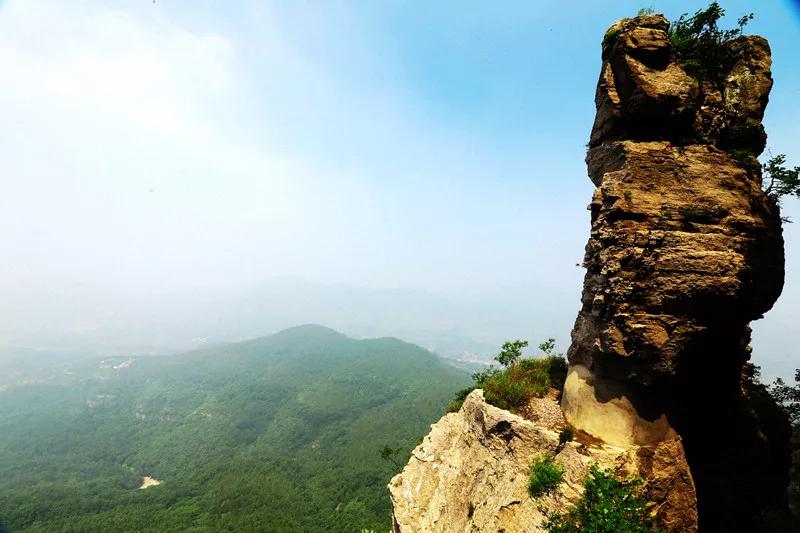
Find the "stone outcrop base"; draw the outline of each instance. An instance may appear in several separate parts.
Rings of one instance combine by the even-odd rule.
[[[684,457],[682,443],[677,439],[668,440],[653,446],[615,446],[593,443],[579,435],[560,450],[553,460],[564,468],[564,480],[554,493],[534,499],[528,495],[527,486],[531,462],[541,454],[554,452],[558,445],[560,431],[566,424],[562,419],[555,424],[551,413],[559,411],[555,398],[536,399],[527,411],[534,420],[537,413],[545,413],[537,423],[486,404],[481,389],[470,394],[459,412],[445,415],[418,446],[403,471],[392,479],[389,488],[393,506],[394,533],[497,531],[509,533],[544,531],[541,527],[548,513],[565,511],[579,500],[591,464],[614,469],[623,477],[641,477],[645,482],[646,497],[654,503],[654,511],[665,526],[672,530],[687,532],[697,531],[695,489]]]

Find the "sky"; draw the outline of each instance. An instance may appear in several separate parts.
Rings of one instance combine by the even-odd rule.
[[[640,1],[417,2],[130,0],[0,0],[0,180],[0,291],[51,291],[69,284],[119,294],[160,293],[196,287],[238,287],[281,276],[375,288],[407,288],[456,293],[498,287],[541,285],[580,293],[583,271],[579,266],[589,231],[587,204],[593,194],[583,158],[594,114],[594,91],[600,64],[600,41],[609,24],[644,7]],[[770,151],[788,154],[790,164],[800,164],[800,56],[800,8],[795,1],[773,0],[757,3],[725,0],[730,26],[742,14],[757,10],[747,32],[765,35],[772,45],[774,86],[765,119]],[[763,323],[784,332],[800,311],[800,224],[786,225],[787,283],[781,300]],[[648,5],[672,19],[705,6],[702,2],[654,1]],[[785,201],[784,214],[800,220],[800,201]]]

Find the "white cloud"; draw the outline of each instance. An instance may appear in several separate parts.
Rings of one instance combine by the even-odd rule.
[[[238,100],[249,97],[245,70],[239,63],[237,47],[222,34],[193,32],[176,24],[158,10],[126,11],[95,5],[36,0],[13,0],[0,5],[0,110],[5,123],[0,139],[5,191],[0,217],[0,245],[9,254],[0,273],[5,280],[63,273],[110,284],[173,285],[219,281],[232,276],[258,277],[300,269],[309,258],[298,255],[303,239],[324,247],[334,233],[355,223],[330,204],[333,197],[368,204],[365,193],[353,179],[328,172],[323,176],[313,163],[286,159],[256,138],[246,139],[235,127]],[[286,51],[275,45],[272,60],[287,62]]]

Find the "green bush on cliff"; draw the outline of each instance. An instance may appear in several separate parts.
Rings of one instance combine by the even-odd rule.
[[[772,157],[763,165],[763,180],[762,185],[765,193],[777,201],[784,196],[795,196],[800,198],[800,165],[790,169],[786,167],[786,154],[780,154]]]
[[[543,397],[550,389],[551,384],[549,370],[551,362],[550,357],[540,359],[525,359],[501,372],[497,372],[485,381],[482,386],[487,402],[503,409],[514,411],[524,406],[534,397]]]
[[[603,44],[606,46],[610,46],[615,42],[619,35],[620,31],[618,27],[614,26],[614,27],[609,28],[605,34],[603,40]]]
[[[718,22],[726,13],[716,0],[704,10],[698,10],[691,18],[685,13],[670,25],[669,36],[673,51],[679,59],[684,69],[698,79],[721,83],[723,75],[747,52],[744,47],[730,46],[731,42],[743,35],[744,26],[755,16],[751,13],[738,18],[738,28],[724,30],[719,28]]]
[[[800,501],[800,495],[798,491],[800,476],[791,470],[792,462],[792,433],[800,431],[800,370],[795,371],[795,385],[789,385],[780,378],[768,385],[761,381],[760,368],[747,362],[742,370],[742,389],[743,397],[741,405],[754,416],[760,438],[766,446],[763,452],[769,459],[771,473],[770,485],[788,488],[789,501]],[[757,519],[759,526],[758,531],[766,533],[773,532],[800,531],[800,516],[790,513],[779,501],[775,501],[775,508],[764,511]]]
[[[515,411],[525,406],[533,397],[542,397],[548,393],[551,388],[562,389],[566,377],[568,365],[563,356],[554,352],[556,340],[551,338],[538,345],[543,357],[527,359],[522,359],[522,349],[528,345],[528,341],[520,340],[505,342],[495,360],[503,365],[503,369],[490,366],[482,371],[473,374],[474,386],[458,391],[447,408],[447,412],[459,411],[469,393],[476,388],[482,388],[487,402],[500,408]]]
[[[549,361],[548,372],[550,379],[550,386],[560,391],[562,390],[565,382],[568,370],[568,364],[562,353],[555,353],[555,339],[551,338],[539,345],[539,349]]]
[[[550,456],[545,454],[535,459],[532,464],[528,485],[527,489],[531,497],[536,498],[552,492],[556,489],[563,479],[564,469],[560,466],[556,464]]]
[[[642,496],[640,482],[636,480],[618,480],[611,469],[602,469],[593,465],[590,474],[585,482],[585,490],[577,505],[564,514],[553,513],[542,526],[551,533],[577,533],[584,532],[607,533],[645,533],[660,532],[647,508],[647,504]]]

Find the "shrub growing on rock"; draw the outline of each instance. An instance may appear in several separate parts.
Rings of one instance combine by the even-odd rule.
[[[501,369],[491,365],[482,371],[472,374],[476,385],[458,391],[447,407],[447,412],[459,411],[469,393],[476,388],[482,388],[487,402],[494,406],[513,411],[523,408],[533,397],[542,397],[548,393],[551,388],[562,389],[566,377],[568,366],[565,358],[560,354],[554,352],[555,340],[551,338],[538,346],[544,357],[526,359],[522,359],[522,349],[528,345],[527,341],[517,340],[504,343],[500,353],[494,358],[506,368]]]
[[[567,425],[559,434],[559,443],[556,448],[556,454],[560,453],[560,452],[568,442],[572,441],[574,437],[574,429],[571,425]]]
[[[542,359],[525,359],[501,372],[496,373],[487,379],[482,386],[487,401],[491,404],[506,410],[516,410],[524,406],[534,397],[543,397],[550,389],[550,378],[549,371],[551,359],[544,358]]]
[[[539,349],[549,361],[548,373],[550,378],[550,386],[560,391],[562,390],[565,382],[568,370],[568,364],[563,354],[555,352],[555,339],[551,338],[539,345]]]
[[[704,10],[699,10],[691,17],[685,14],[671,24],[669,34],[673,50],[680,60],[685,70],[698,79],[720,83],[724,72],[728,71],[748,50],[742,46],[733,46],[729,45],[743,34],[744,28],[753,17],[753,13],[745,15],[738,19],[738,28],[724,30],[719,28],[718,21],[726,13],[716,0]]]
[[[564,470],[561,466],[557,465],[549,455],[543,455],[534,460],[532,464],[528,485],[528,491],[532,498],[536,498],[552,492],[556,489],[563,479]]]
[[[585,490],[578,504],[565,514],[552,514],[542,526],[551,533],[578,533],[582,532],[611,533],[650,533],[663,531],[656,527],[654,519],[649,512],[645,501],[641,494],[640,482],[636,480],[625,481],[617,479],[611,469],[602,469],[592,465],[590,476],[585,480]]]
[[[763,165],[764,174],[762,185],[765,193],[778,202],[784,196],[795,196],[800,198],[800,165],[793,168],[786,168],[786,154],[780,154],[772,157]]]

